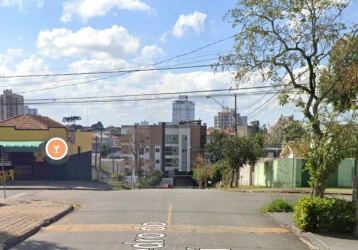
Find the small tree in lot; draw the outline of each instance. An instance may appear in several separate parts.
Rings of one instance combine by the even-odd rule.
[[[201,189],[204,182],[204,188],[207,188],[208,179],[210,176],[212,172],[211,166],[209,165],[207,160],[201,155],[198,155],[194,162],[193,177],[195,181],[199,184],[199,188]]]
[[[142,157],[140,156],[144,155],[144,152],[147,145],[148,147],[148,142],[146,140],[146,136],[142,129],[136,126],[135,125],[134,130],[129,130],[124,136],[121,140],[122,150],[122,154],[125,155],[129,155],[133,157],[128,157],[128,161],[131,161],[138,176],[138,181],[140,182],[143,175],[143,169],[144,161]]]
[[[146,182],[153,188],[157,186],[161,183],[163,174],[161,171],[157,170],[151,170],[150,172],[146,174]]]

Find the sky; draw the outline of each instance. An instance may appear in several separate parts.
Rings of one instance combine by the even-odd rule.
[[[291,106],[280,107],[277,98],[271,98],[272,94],[265,94],[270,88],[262,88],[259,93],[253,88],[267,86],[267,83],[243,84],[238,91],[232,79],[232,72],[214,72],[210,65],[218,61],[218,56],[222,56],[232,51],[234,42],[232,36],[239,31],[222,18],[226,11],[234,7],[237,0],[197,0],[193,1],[173,0],[64,0],[0,0],[0,77],[17,75],[21,77],[0,78],[0,91],[7,89],[24,96],[26,105],[38,109],[40,114],[60,122],[64,116],[79,116],[83,119],[76,123],[86,126],[101,121],[104,126],[118,126],[134,124],[145,120],[151,124],[161,122],[170,122],[172,118],[172,103],[181,94],[188,95],[189,99],[195,102],[195,118],[200,119],[210,127],[214,125],[214,116],[223,109],[219,104],[234,108],[234,93],[237,93],[237,109],[240,114],[248,117],[248,121],[260,120],[260,124],[272,124],[282,115],[293,115],[297,119],[302,119],[302,115]],[[346,15],[357,21],[358,17],[358,9],[353,6],[348,11]]]

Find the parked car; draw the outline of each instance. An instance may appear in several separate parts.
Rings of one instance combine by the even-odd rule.
[[[162,184],[164,185],[160,186],[160,188],[165,189],[170,189],[174,187],[170,184]]]

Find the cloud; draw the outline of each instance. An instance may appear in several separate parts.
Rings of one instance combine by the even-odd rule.
[[[92,59],[94,60],[83,60],[74,62],[69,65],[69,68],[71,72],[79,72],[98,71],[120,70],[131,68],[133,66],[132,65],[124,60],[120,59],[114,59],[98,60]]]
[[[30,58],[26,59],[19,63],[16,67],[17,72],[21,74],[22,73],[41,73],[48,72],[48,67],[41,58],[36,58],[36,56],[35,55],[31,55]]]
[[[187,28],[187,27],[191,27],[193,29],[198,33],[203,29],[204,23],[205,20],[207,15],[203,13],[195,11],[195,12],[191,14],[185,15],[184,14],[180,15],[176,23],[173,28],[172,32],[174,36],[178,37],[182,37]]]
[[[136,63],[147,64],[152,64],[154,58],[163,57],[167,55],[167,54],[162,48],[158,47],[155,45],[146,45],[142,50],[139,56],[132,60]]]
[[[43,8],[44,4],[44,0],[37,0],[37,7],[39,8]]]
[[[14,57],[17,56],[22,56],[23,54],[23,50],[21,49],[8,49],[7,52],[7,54]]]
[[[92,58],[95,59],[122,58],[129,54],[135,54],[139,47],[139,39],[130,35],[125,28],[114,25],[111,28],[102,30],[96,30],[90,27],[84,28],[76,32],[62,28],[61,29],[45,30],[40,31],[37,41],[37,46],[41,54],[47,56],[55,58],[64,57]]]
[[[160,41],[158,42],[165,43],[167,41],[166,38],[169,32],[170,31],[167,31],[165,32],[160,36],[158,40]]]
[[[63,13],[60,19],[63,22],[67,22],[71,21],[74,15],[78,16],[81,21],[84,22],[93,17],[106,15],[112,8],[116,8],[121,10],[140,11],[146,11],[152,13],[156,11],[148,5],[144,3],[139,0],[71,0],[63,3]]]
[[[14,5],[18,5],[20,10],[22,11],[23,9],[23,1],[21,0],[0,0],[0,6],[5,7],[9,7]]]
[[[24,10],[23,0],[0,0],[0,7],[9,7],[14,5],[18,5],[21,12],[22,11]],[[36,4],[38,8],[42,8],[44,4],[44,0],[33,0]]]

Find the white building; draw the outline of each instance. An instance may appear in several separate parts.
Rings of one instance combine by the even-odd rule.
[[[214,128],[217,129],[231,129],[235,127],[235,124],[234,109],[230,109],[230,110],[227,108],[228,111],[218,112],[218,116],[214,116]],[[240,113],[238,113],[236,114],[237,120],[237,126],[248,126],[247,123],[247,116],[241,116]]]
[[[24,113],[27,114],[38,115],[38,109],[34,108],[29,108],[29,106],[24,106]]]
[[[173,103],[172,108],[172,121],[175,122],[186,121],[190,121],[195,120],[195,102],[191,101],[188,101],[188,96],[186,95],[179,95],[179,100],[175,100]]]
[[[0,95],[0,121],[6,120],[10,118],[15,116],[24,114],[24,100],[23,96],[15,94],[12,93],[12,90],[4,90],[2,95]]]

